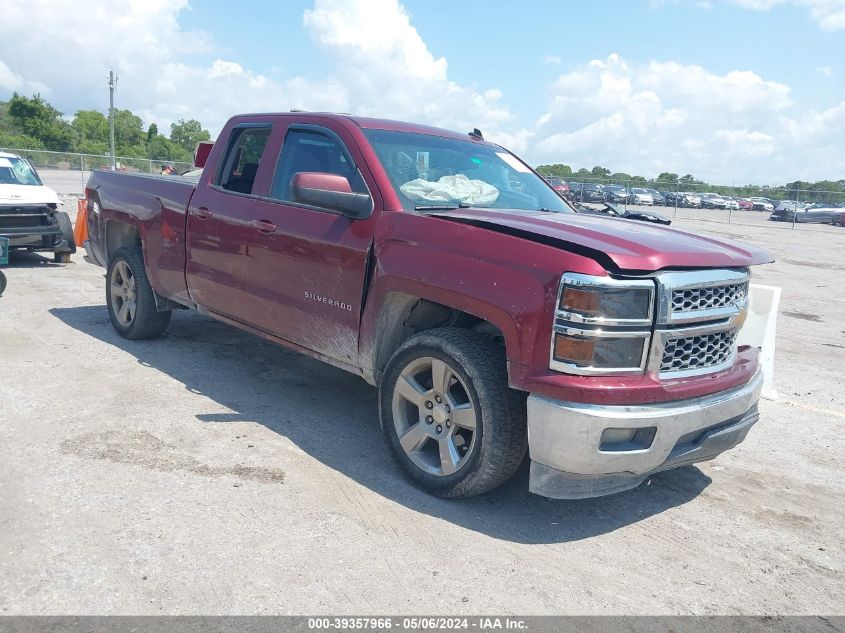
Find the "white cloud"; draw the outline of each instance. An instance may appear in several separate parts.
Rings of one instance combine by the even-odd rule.
[[[431,51],[398,0],[318,0],[303,16],[303,25],[319,49],[337,62],[327,76],[300,76],[280,67],[262,75],[218,48],[207,34],[184,31],[178,19],[188,0],[88,0],[85,12],[72,0],[6,0],[0,25],[0,99],[14,91],[43,93],[62,111],[105,107],[107,70],[113,66],[119,74],[117,106],[128,108],[163,129],[178,118],[197,118],[215,134],[230,115],[244,111],[278,111],[293,108],[342,111],[416,121],[463,131],[478,127],[490,138],[524,155],[531,163],[562,162],[577,166],[604,165],[614,170],[651,175],[664,171],[689,172],[708,179],[772,183],[797,178],[841,177],[845,170],[845,102],[803,111],[795,107],[789,86],[741,69],[717,74],[701,66],[667,61],[631,63],[617,55],[588,62],[564,73],[549,87],[547,109],[536,121],[516,121],[499,86],[465,85],[451,79],[447,60]],[[762,11],[781,0],[735,0]]]
[[[459,130],[470,130],[476,126],[489,135],[500,131],[512,120],[512,114],[502,102],[502,93],[497,89],[480,90],[474,86],[460,85],[448,78],[448,66],[445,58],[433,56],[398,0],[316,0],[314,9],[305,12],[304,24],[314,39],[330,51],[343,71],[343,83],[348,91],[351,110],[359,114],[409,119]]]
[[[830,31],[839,30],[845,30],[845,0],[728,0],[734,4],[744,8],[759,11],[768,11],[775,7],[782,5],[791,5],[807,9],[812,17],[822,29]]]
[[[88,0],[83,11],[74,0],[5,0],[0,28],[0,99],[14,91],[30,92],[40,88],[60,110],[101,109],[108,93],[105,78],[112,67],[119,75],[116,106],[129,108],[164,129],[177,118],[198,118],[215,133],[232,113],[249,111],[300,109],[342,111],[410,119],[458,129],[481,128],[487,135],[502,131],[512,118],[499,90],[461,85],[449,79],[447,60],[431,53],[398,0],[316,0],[313,8],[303,14],[304,25],[318,46],[336,58],[336,70],[328,77],[292,76],[277,69],[265,76],[250,69],[235,59],[213,58],[216,48],[209,34],[182,30],[178,15],[189,8],[187,0]],[[282,11],[277,19],[291,20]]]
[[[561,57],[556,55],[546,55],[541,58],[541,62],[546,64],[555,65],[559,65],[562,61]]]
[[[818,113],[796,114],[789,87],[744,70],[718,74],[695,65],[656,61],[634,65],[614,54],[602,60],[594,60],[558,78],[551,88],[549,109],[538,121],[530,156],[535,162],[564,162],[577,166],[605,165],[616,171],[649,175],[665,171],[688,173],[715,181],[729,179],[770,183],[798,177],[813,179],[845,173],[845,156],[833,150],[828,157],[807,154],[816,147],[842,145],[845,140],[845,104]]]
[[[106,78],[111,67],[118,73],[116,107],[132,109],[148,123],[156,122],[163,131],[177,118],[198,118],[215,133],[230,115],[245,110],[282,110],[293,107],[338,110],[349,107],[345,88],[337,81],[311,81],[301,77],[269,78],[253,72],[232,60],[213,58],[214,44],[208,33],[184,31],[179,24],[179,14],[188,9],[188,0],[88,0],[83,9],[73,0],[5,0],[0,27],[0,41],[5,42],[0,54],[0,99],[15,90],[25,93],[42,92],[58,108],[71,114],[78,109],[103,109],[108,97]],[[195,61],[211,57],[212,61]]]
[[[821,66],[816,68],[816,72],[820,74],[825,77],[832,77],[833,71],[830,66]]]

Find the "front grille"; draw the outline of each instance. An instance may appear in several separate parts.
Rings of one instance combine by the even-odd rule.
[[[38,215],[38,216],[19,214],[11,214],[7,215],[0,215],[0,229],[14,229],[37,228],[45,227],[50,225],[49,217],[45,215]]]
[[[663,352],[660,369],[661,373],[697,371],[702,371],[724,365],[732,359],[735,347],[738,330],[733,330],[709,334],[676,338],[667,340]]]
[[[748,282],[737,283],[719,286],[676,290],[672,291],[672,313],[679,313],[695,312],[723,308],[734,305],[741,306],[745,303],[748,291]]]

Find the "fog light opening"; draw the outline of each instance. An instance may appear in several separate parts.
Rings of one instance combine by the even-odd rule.
[[[643,428],[608,428],[604,430],[601,437],[599,450],[606,452],[617,452],[643,450],[650,448],[656,433],[656,427],[645,427]]]

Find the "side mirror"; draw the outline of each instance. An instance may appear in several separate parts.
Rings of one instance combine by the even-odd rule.
[[[318,172],[302,172],[294,174],[291,183],[292,199],[297,202],[317,206],[338,212],[346,216],[358,219],[367,217],[372,209],[372,199],[368,194],[353,192],[348,179],[344,176],[334,174]]]

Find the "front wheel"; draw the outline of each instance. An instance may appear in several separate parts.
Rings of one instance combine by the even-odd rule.
[[[120,248],[113,255],[109,263],[106,278],[106,298],[110,320],[115,330],[124,338],[133,340],[153,338],[162,335],[166,330],[171,318],[172,312],[168,311],[159,312],[156,307],[153,293],[144,268],[143,257],[139,249]]]
[[[382,432],[394,458],[411,481],[425,491],[440,497],[459,498],[483,493],[504,483],[517,469],[525,456],[527,445],[525,395],[508,387],[506,360],[503,347],[490,338],[468,330],[447,328],[431,330],[414,335],[398,349],[388,364],[380,386],[380,416]]]
[[[63,250],[54,251],[54,263],[69,263],[71,260],[71,255],[76,252],[76,247],[72,224],[67,213],[63,212],[57,212],[56,215],[58,226],[61,231],[63,239],[65,243]]]

